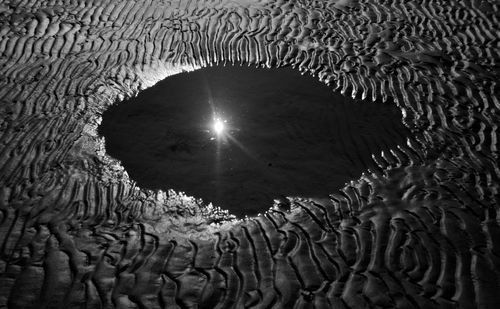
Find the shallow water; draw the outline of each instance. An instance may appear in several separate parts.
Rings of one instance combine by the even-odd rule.
[[[286,0],[238,1],[147,0],[47,1],[26,0],[0,3],[0,308],[444,308],[500,308],[500,238],[499,95],[500,65],[498,1],[390,1],[368,0],[290,1]],[[141,150],[155,170],[144,175],[172,176],[154,162],[165,160],[165,152],[176,158],[186,158],[209,179],[213,176],[213,151],[202,152],[194,141],[206,139],[207,120],[194,109],[159,109],[173,97],[160,95],[161,102],[116,125],[127,129],[115,130],[119,142],[131,138],[126,150],[134,156],[112,158],[112,133],[104,139],[98,132],[103,113],[115,103],[117,109],[127,108],[123,98],[145,95],[158,80],[171,81],[193,75],[176,73],[224,63],[241,63],[270,68],[290,66],[315,74],[345,96],[385,102],[401,112],[382,117],[380,104],[331,104],[335,120],[322,123],[337,125],[331,134],[339,136],[342,151],[334,152],[337,182],[329,199],[288,198],[263,215],[235,221],[229,213],[173,191],[147,190],[147,183],[138,188],[135,182],[146,168],[137,158]],[[223,106],[236,138],[259,158],[252,161],[230,142],[220,149],[220,158],[237,158],[245,164],[260,162],[263,168],[250,170],[263,178],[285,173],[260,173],[269,169],[257,150],[270,146],[263,137],[246,134],[252,120],[268,125],[266,108],[241,112],[244,100],[236,93]],[[177,99],[202,97],[200,110],[208,108],[202,95],[215,87],[213,74],[198,82],[186,82],[177,92]],[[151,131],[159,125],[166,127],[169,113],[187,117],[173,128],[190,143],[155,144],[166,130]],[[301,128],[291,127],[285,143],[308,141],[318,136],[306,120]],[[411,133],[403,143],[394,143],[399,132],[400,118]],[[273,96],[274,87],[267,93],[249,89],[251,96]],[[366,109],[368,128],[356,125]],[[377,153],[384,141],[398,146]],[[293,103],[304,94],[294,92],[299,85],[288,95]],[[189,186],[193,187],[194,177],[177,176]],[[211,97],[222,98],[227,90],[212,91]],[[370,117],[389,128],[382,133]],[[131,129],[127,123],[135,117],[142,119]],[[350,174],[347,186],[340,185],[344,173]],[[228,159],[219,161],[219,172],[228,166]],[[179,162],[174,170],[193,172]],[[316,117],[308,108],[297,112]],[[305,190],[300,184],[285,192]],[[374,157],[366,161],[369,147]],[[297,118],[291,108],[286,116]],[[166,179],[158,182],[160,187],[170,182]],[[303,166],[304,176],[312,171]],[[231,79],[224,83],[240,85]]]
[[[106,138],[106,150],[112,156],[120,160],[131,177],[143,188],[181,191],[223,208],[240,217],[264,212],[273,205],[273,200],[289,196],[324,198],[342,188],[350,179],[357,178],[371,167],[372,154],[379,154],[404,143],[409,132],[401,122],[401,111],[392,103],[370,102],[349,98],[333,90],[313,77],[290,67],[273,69],[233,66],[217,66],[169,77],[131,99],[117,104],[105,112],[98,132]],[[214,132],[213,124],[215,117],[225,120],[226,129],[220,137]]]

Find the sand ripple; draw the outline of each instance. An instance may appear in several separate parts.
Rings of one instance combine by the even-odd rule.
[[[0,307],[17,308],[128,308],[269,308],[315,307],[320,308],[396,307],[405,308],[497,308],[500,303],[500,231],[497,220],[499,183],[498,151],[499,93],[498,3],[494,1],[274,1],[25,1],[0,3],[0,297]],[[172,192],[153,192],[137,188],[119,163],[107,155],[96,130],[104,110],[114,103],[134,95],[171,74],[222,62],[294,67],[312,73],[346,96],[396,102],[413,137],[392,150],[373,155],[374,168],[325,200],[284,199],[291,211],[277,204],[268,214],[244,221],[231,221],[231,216],[218,208],[200,206],[194,199]]]

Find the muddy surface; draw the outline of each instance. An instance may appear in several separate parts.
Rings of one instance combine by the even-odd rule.
[[[377,0],[285,1],[163,1],[157,0],[47,1],[1,1],[0,7],[0,308],[500,308],[500,257],[498,136],[500,67],[498,1],[381,1]],[[197,75],[205,67],[248,65],[253,89],[235,79],[206,73],[206,82],[188,81],[171,91],[176,97],[158,94],[159,101],[149,100],[140,105],[131,100],[156,92],[155,84]],[[213,160],[214,142],[205,131],[211,116],[206,104],[206,88],[227,119],[228,132],[252,155],[246,157],[234,143],[220,138],[219,160]],[[251,77],[266,68],[273,75],[281,66],[314,75],[316,86],[301,88],[305,77],[276,79],[283,92],[278,94],[265,78]],[[216,199],[229,197],[229,190],[263,199],[258,212],[273,206],[264,214],[239,221],[235,218],[258,210],[235,208],[236,202]],[[286,118],[302,119],[296,128],[287,121],[274,121],[280,113]],[[244,167],[248,175],[227,175],[228,168]],[[115,120],[127,119],[109,126],[108,117],[116,107]],[[214,175],[219,175],[220,186],[208,186]],[[282,177],[293,181],[281,189]],[[307,196],[321,194],[328,189],[328,198]],[[337,138],[326,142],[325,131]],[[278,147],[287,153],[274,157]],[[328,146],[333,159],[322,152]],[[321,97],[333,96],[329,105]],[[181,159],[192,162],[191,170]],[[274,108],[289,103],[291,108]],[[118,152],[135,154],[121,157]],[[297,181],[306,176],[307,184]]]

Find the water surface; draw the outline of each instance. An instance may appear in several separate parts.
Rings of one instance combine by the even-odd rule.
[[[302,75],[293,68],[268,69],[247,67],[212,67],[169,77],[131,99],[113,106],[105,112],[99,131],[106,139],[106,151],[112,156],[120,160],[129,174],[141,187],[153,189],[175,189],[230,210],[236,216],[255,215],[268,209],[276,198],[287,196],[326,197],[340,188],[349,180],[356,179],[372,165],[371,156],[404,143],[407,130],[401,122],[401,112],[390,103],[370,102],[352,99],[335,92],[312,76]],[[225,121],[225,133],[217,136],[213,129],[214,117]]]

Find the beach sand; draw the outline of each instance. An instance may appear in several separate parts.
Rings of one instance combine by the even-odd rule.
[[[419,1],[333,0],[309,1],[265,0],[175,1],[151,0],[47,1],[0,1],[0,308],[427,308],[500,308],[500,256],[498,135],[500,62],[498,1]],[[227,122],[226,135],[211,140],[212,105]]]

